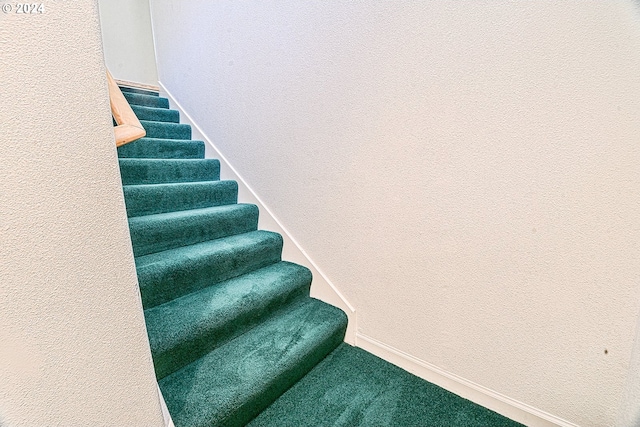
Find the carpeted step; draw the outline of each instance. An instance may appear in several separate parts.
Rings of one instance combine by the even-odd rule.
[[[129,227],[135,257],[215,239],[256,230],[258,222],[258,206],[247,204],[233,204],[229,205],[135,217],[129,219]]]
[[[137,185],[129,185],[123,186],[127,212],[129,217],[193,209],[232,204],[237,202],[238,186],[235,181],[206,181],[203,182]]]
[[[147,138],[175,139],[186,140],[191,139],[192,133],[190,125],[186,124],[162,122],[139,120],[145,130]]]
[[[131,105],[136,105],[152,107],[159,108],[169,108],[169,102],[167,98],[151,95],[128,92],[122,92],[125,98],[129,103]]]
[[[157,108],[133,105],[131,107],[133,111],[140,121],[141,120],[178,123],[180,121],[179,112],[176,110],[167,109],[163,108]]]
[[[211,181],[219,180],[220,172],[220,162],[216,159],[119,159],[120,170],[123,185],[155,184],[188,182]]]
[[[118,157],[123,158],[204,158],[205,152],[205,146],[203,141],[146,138],[142,138],[122,146],[118,147]]]
[[[124,86],[119,86],[120,90],[123,92],[134,93],[148,95],[155,96],[159,96],[159,93],[155,91],[143,89],[135,88]]]
[[[248,424],[252,427],[355,426],[387,426],[516,427],[520,424],[432,384],[359,348],[343,343],[268,408]]]
[[[174,423],[178,426],[203,427],[208,426],[243,426],[310,370],[337,346],[343,339],[347,322],[346,315],[338,309],[309,297],[287,311],[277,312],[270,318],[251,330],[209,353],[182,369],[160,380],[159,385]]]
[[[150,308],[211,285],[280,261],[283,240],[279,234],[265,231],[253,231],[251,232],[213,240],[142,256],[136,258],[136,268],[144,308]]]
[[[145,311],[145,317],[157,379],[161,379],[252,328],[270,313],[287,304],[300,298],[308,296],[312,278],[311,273],[307,268],[289,262],[280,262],[217,284]]]

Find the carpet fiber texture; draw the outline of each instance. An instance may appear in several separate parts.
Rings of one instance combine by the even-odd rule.
[[[281,260],[283,240],[280,234],[258,230],[258,208],[254,205],[237,203],[238,183],[220,180],[220,161],[204,158],[204,142],[191,140],[191,126],[179,123],[179,112],[169,109],[169,100],[149,91],[123,88],[123,92],[147,132],[146,137],[118,148],[119,161],[131,237],[150,345],[159,386],[176,427],[235,426],[352,426],[510,426],[518,424],[422,380],[363,351],[343,343],[348,318],[341,310],[310,297],[311,273],[307,268]]]
[[[308,374],[248,425],[254,427],[353,426],[403,426],[480,427],[498,426],[511,427],[519,424],[421,379],[363,350],[343,343]]]

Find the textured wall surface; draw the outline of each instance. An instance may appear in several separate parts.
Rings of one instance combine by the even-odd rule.
[[[115,78],[144,84],[157,85],[158,81],[148,0],[98,0],[99,6],[105,58],[107,66]]]
[[[619,411],[617,421],[615,427],[636,427],[640,425],[640,327],[636,327],[636,334],[634,347],[630,364],[631,367]]]
[[[163,425],[130,244],[108,102],[97,2],[87,0],[72,2],[46,2],[43,15],[0,14],[0,197],[0,424],[4,426],[158,426]]]
[[[357,308],[360,332],[440,368],[556,416],[584,426],[614,425],[623,398],[630,367],[640,297],[640,12],[633,1],[510,2],[504,1],[259,2],[150,0],[160,79],[326,274]]]

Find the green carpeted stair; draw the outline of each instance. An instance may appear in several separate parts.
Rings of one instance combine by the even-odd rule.
[[[152,121],[179,123],[179,115],[178,111],[174,110],[159,108],[147,107],[143,106],[131,105],[132,109],[138,118],[139,120]]]
[[[123,94],[125,98],[131,105],[149,107],[169,109],[169,104],[168,99],[160,97],[154,94],[149,93],[144,91],[128,91],[124,90]]]
[[[150,121],[140,120],[141,123],[147,134],[146,136],[150,138],[169,139],[178,139],[187,140],[191,139],[191,127],[185,124],[165,122]]]
[[[168,109],[167,99],[144,91],[122,91],[147,132],[146,137],[117,149],[140,288],[156,374],[167,405],[176,426],[244,425],[274,401],[342,342],[346,328],[346,316],[340,310],[309,297],[311,274],[305,267],[281,261],[283,238],[275,233],[257,230],[258,212],[257,206],[237,203],[237,183],[230,181],[220,181],[220,161],[204,158],[204,142],[191,140],[191,126],[179,123],[178,113]]]
[[[146,137],[118,148],[121,175],[141,295],[155,370],[163,396],[176,427],[266,425],[360,425],[483,425],[510,426],[516,423],[432,385],[343,342],[347,319],[341,310],[310,297],[311,273],[307,268],[281,260],[283,240],[280,234],[258,230],[258,207],[237,203],[238,187],[235,181],[220,180],[220,161],[204,158],[204,142],[191,140],[191,126],[180,124],[178,111],[170,110],[168,100],[151,91],[122,88],[125,96],[147,132]]]
[[[120,166],[122,181],[123,185],[150,184],[205,181],[218,180],[219,176],[220,165],[218,160],[210,159],[120,159]]]

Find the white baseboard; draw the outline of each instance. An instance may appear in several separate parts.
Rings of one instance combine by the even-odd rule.
[[[392,347],[362,333],[356,333],[356,346],[361,348],[415,375],[462,397],[527,426],[538,427],[579,427],[575,424],[499,393],[442,369],[434,365],[414,357],[402,351]]]
[[[221,179],[235,180],[238,184],[239,190],[239,201],[246,203],[253,203],[259,207],[259,228],[277,232],[282,235],[284,240],[283,259],[303,265],[310,269],[313,275],[313,280],[311,290],[311,296],[342,309],[348,315],[348,324],[344,342],[355,345],[356,340],[357,318],[355,309],[308,255],[262,200],[258,196],[212,141],[194,121],[190,115],[172,95],[163,84],[159,82],[161,95],[167,97],[172,108],[180,112],[181,122],[192,125],[192,136],[194,140],[203,140],[206,144],[206,158],[219,158],[221,165]]]
[[[175,427],[170,414],[167,407],[161,391],[158,385],[157,387],[158,393],[161,406],[162,413],[165,427]]]

